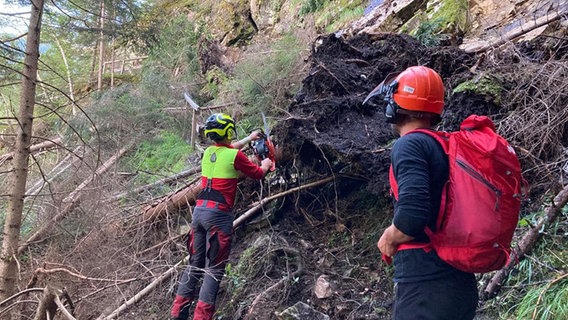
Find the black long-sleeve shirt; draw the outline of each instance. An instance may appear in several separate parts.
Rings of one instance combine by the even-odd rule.
[[[448,169],[448,159],[442,148],[434,138],[422,133],[411,133],[403,136],[396,141],[391,152],[391,160],[394,176],[398,186],[398,199],[394,205],[394,216],[393,223],[399,230],[408,235],[414,237],[416,242],[430,242],[424,231],[426,226],[434,230],[440,207],[442,193],[449,174]],[[394,257],[395,272],[394,277],[394,282],[411,282],[429,280],[444,277],[456,272],[461,272],[441,260],[434,251],[426,252],[422,249],[411,249],[398,251]]]

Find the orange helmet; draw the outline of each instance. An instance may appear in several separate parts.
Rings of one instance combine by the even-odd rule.
[[[396,114],[400,112],[399,109],[417,112],[423,112],[441,115],[444,107],[444,86],[440,75],[432,69],[422,66],[414,66],[408,68],[399,74],[390,74],[367,96],[363,103],[364,104],[373,97],[379,95],[388,103],[385,114],[387,118],[387,122],[392,123],[396,123]]]

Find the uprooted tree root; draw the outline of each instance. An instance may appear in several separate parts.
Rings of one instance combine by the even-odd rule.
[[[514,69],[495,60],[495,67],[511,86],[504,91],[503,107],[510,112],[499,123],[499,130],[515,146],[521,151],[519,155],[524,163],[525,174],[530,176],[533,187],[547,190],[559,187],[558,180],[562,173],[562,165],[568,161],[568,154],[566,150],[568,146],[568,133],[566,129],[568,122],[568,66],[565,61],[551,59],[543,63],[537,63],[522,55],[516,47],[510,47],[509,55],[518,62]]]

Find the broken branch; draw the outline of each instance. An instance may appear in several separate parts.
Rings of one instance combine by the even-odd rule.
[[[509,263],[503,268],[495,273],[487,285],[484,291],[484,297],[487,299],[496,295],[512,269],[524,255],[530,251],[538,239],[544,229],[554,221],[560,213],[562,208],[568,203],[568,185],[563,190],[558,193],[551,204],[544,210],[545,216],[541,218],[537,225],[530,229],[519,242],[511,254]]]
[[[133,146],[132,142],[125,147],[121,149],[114,155],[99,167],[94,174],[89,177],[84,181],[62,201],[65,205],[65,207],[49,221],[47,221],[23,243],[18,247],[18,254],[20,254],[28,248],[30,244],[36,241],[53,228],[70,213],[73,211],[78,204],[80,199],[80,192],[95,179],[95,177],[99,176],[105,172]]]
[[[335,177],[327,177],[327,178],[320,180],[304,185],[293,188],[272,196],[267,197],[253,204],[251,209],[247,210],[247,211],[234,220],[233,226],[236,227],[243,223],[246,220],[256,213],[262,206],[271,201],[285,196],[292,193],[324,184],[334,180]]]

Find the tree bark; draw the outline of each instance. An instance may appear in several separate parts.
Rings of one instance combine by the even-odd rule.
[[[498,47],[520,36],[528,33],[538,28],[551,23],[555,21],[560,19],[563,15],[560,11],[556,11],[545,15],[545,16],[537,18],[526,23],[510,31],[505,34],[500,36],[497,40],[487,43],[480,45],[474,44],[462,49],[467,52],[470,53],[478,53],[486,51],[489,49]]]
[[[44,5],[44,0],[32,0],[30,20],[26,44],[26,54],[24,60],[20,106],[18,118],[19,126],[17,136],[14,159],[9,177],[11,186],[11,194],[8,200],[8,205],[4,227],[4,233],[0,255],[0,301],[12,295],[15,291],[17,276],[17,252],[21,225],[30,151],[36,90],[41,23]]]
[[[61,143],[61,138],[57,138],[53,140],[47,140],[37,144],[31,145],[29,148],[30,153],[36,152],[36,151],[48,149],[52,148],[57,147],[57,145]],[[16,153],[17,152],[10,152],[0,156],[0,165],[6,161],[9,160],[13,159]]]
[[[98,69],[97,86],[97,90],[101,90],[102,86],[103,71],[104,63],[104,31],[103,33],[104,25],[104,17],[105,11],[104,0],[100,0],[100,16],[99,25],[100,31],[99,38],[100,36],[99,43],[99,62]]]
[[[199,180],[174,193],[161,198],[158,202],[148,205],[143,208],[143,220],[148,223],[153,222],[160,218],[165,216],[169,213],[194,205],[198,194],[201,190],[201,180]]]
[[[66,69],[66,73],[68,84],[69,92],[69,96],[71,100],[72,104],[72,115],[76,115],[77,111],[76,110],[76,103],[74,95],[74,91],[73,82],[71,76],[70,68],[67,60],[65,52],[58,39],[55,36],[55,41],[58,47],[60,52]]]

